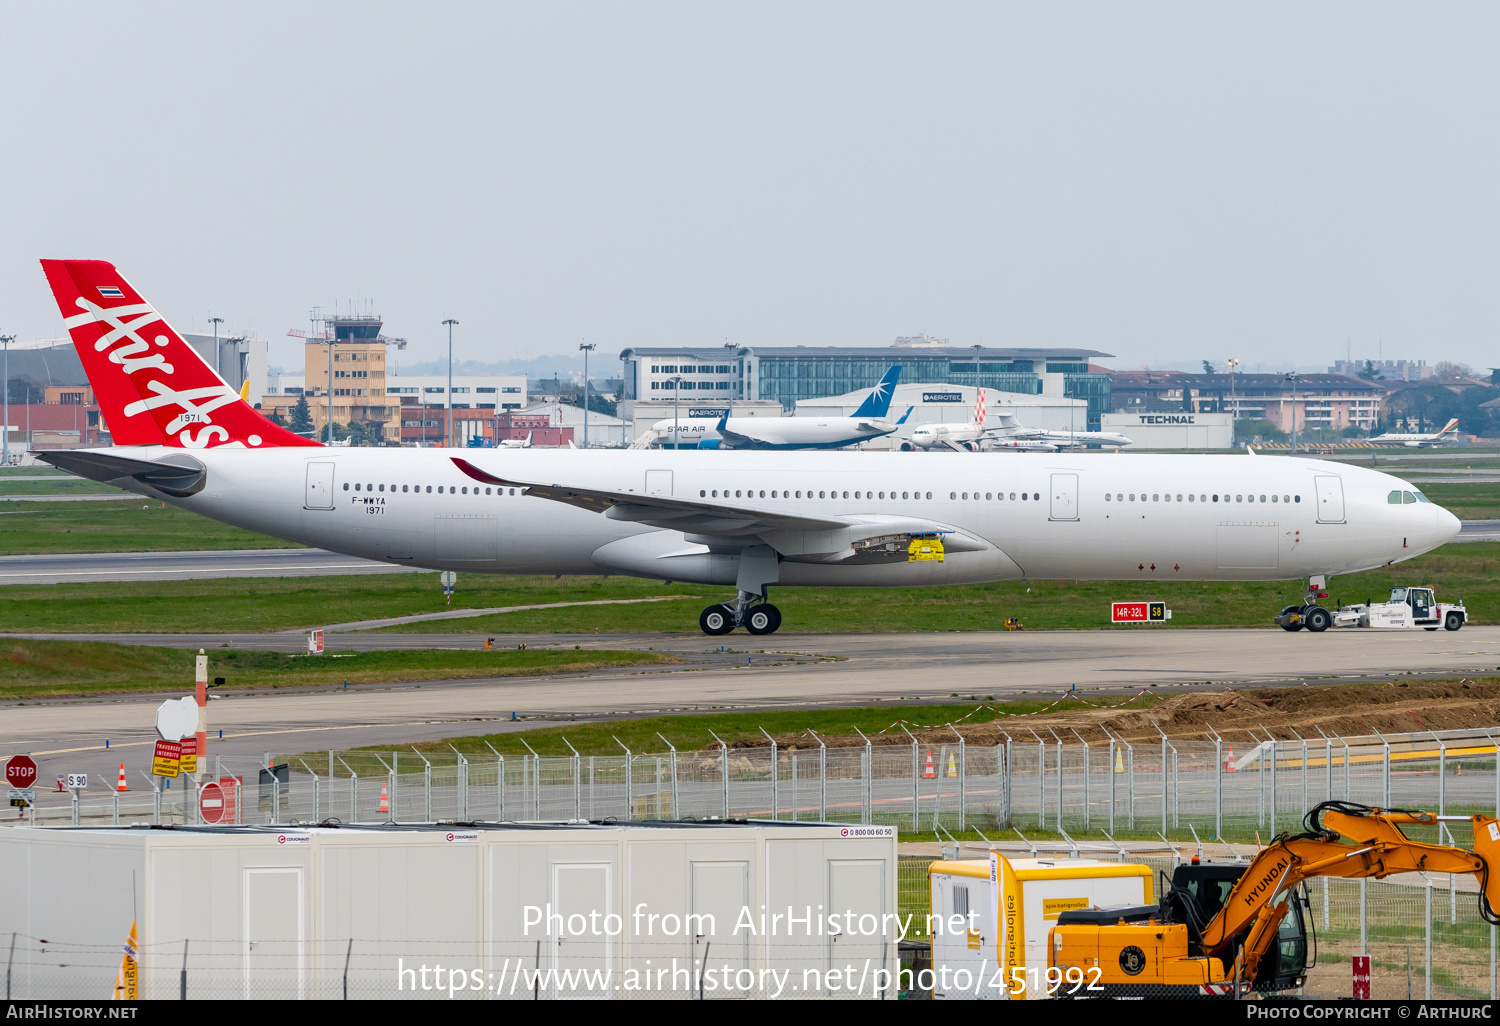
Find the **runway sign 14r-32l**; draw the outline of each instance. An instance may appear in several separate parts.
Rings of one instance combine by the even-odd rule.
[[[1164,622],[1171,619],[1172,614],[1162,601],[1144,601],[1140,602],[1112,602],[1111,607],[1111,618],[1113,623],[1137,623]]]

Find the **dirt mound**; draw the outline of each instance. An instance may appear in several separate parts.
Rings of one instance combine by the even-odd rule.
[[[1174,695],[1151,708],[1067,709],[1038,715],[1003,717],[985,722],[911,731],[923,744],[955,743],[957,730],[967,744],[992,745],[1004,742],[1006,733],[1015,741],[1035,742],[1032,731],[1051,744],[1054,730],[1067,742],[1077,744],[1075,731],[1090,743],[1109,741],[1106,730],[1133,743],[1159,741],[1158,729],[1172,739],[1210,739],[1210,726],[1229,741],[1264,740],[1267,731],[1279,739],[1318,738],[1320,729],[1331,737],[1484,727],[1500,725],[1500,681],[1457,680],[1205,691]],[[775,739],[783,750],[817,750],[817,742],[808,736],[785,734]],[[875,745],[910,745],[911,739],[898,727],[869,738]],[[857,734],[824,734],[822,739],[831,747],[860,747],[866,742]],[[729,746],[734,749],[765,748],[770,742],[762,737],[741,739]]]

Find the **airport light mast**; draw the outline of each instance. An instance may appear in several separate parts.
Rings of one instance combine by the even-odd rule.
[[[1292,445],[1291,451],[1294,456],[1297,451],[1298,438],[1297,427],[1297,408],[1298,396],[1297,387],[1299,376],[1297,372],[1293,371],[1286,374],[1285,379],[1291,383],[1293,392],[1291,412],[1292,428]]]
[[[680,449],[679,407],[680,401],[680,383],[682,379],[682,375],[674,375],[668,379],[673,383],[674,405],[673,449]]]
[[[223,377],[219,350],[218,331],[219,325],[225,321],[220,317],[212,317],[208,319],[213,325],[214,339],[215,371],[222,379]]]
[[[587,344],[581,341],[579,348],[584,355],[584,449],[589,447],[588,435],[589,419],[589,387],[590,383],[588,371],[588,361],[589,353],[596,348],[596,344]]]
[[[9,345],[14,342],[16,335],[0,335],[0,346],[3,346],[3,372],[0,372],[0,393],[3,397],[3,415],[0,415],[0,466],[9,465],[9,451],[8,446],[10,427],[8,421],[8,393],[9,389],[8,374],[8,353]]]
[[[453,447],[453,415],[452,392],[452,328],[459,323],[456,319],[445,319],[442,323],[448,327],[448,365],[447,390],[447,425],[446,446]]]

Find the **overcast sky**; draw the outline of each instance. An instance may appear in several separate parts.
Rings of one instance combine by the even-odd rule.
[[[0,13],[0,330],[28,339],[63,334],[38,257],[109,258],[181,331],[207,330],[210,315],[273,340],[272,362],[301,366],[286,329],[307,326],[308,308],[369,299],[416,360],[443,352],[442,319],[457,317],[456,356],[490,361],[574,350],[584,337],[612,356],[629,345],[881,345],[923,330],[959,345],[1082,346],[1117,354],[1116,367],[1205,359],[1315,363],[1377,355],[1496,365],[1500,178],[1500,7],[1480,4],[984,3],[255,4],[7,4]]]

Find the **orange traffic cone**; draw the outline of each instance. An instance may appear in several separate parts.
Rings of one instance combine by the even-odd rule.
[[[1233,773],[1237,772],[1237,767],[1235,766],[1233,749],[1231,744],[1224,759],[1224,771],[1228,773]]]
[[[122,792],[128,791],[128,787],[125,770],[122,762],[119,767],[117,787],[117,791]]]
[[[926,761],[924,774],[924,778],[932,779],[936,777],[931,749],[926,752]]]
[[[388,786],[386,782],[382,782],[379,809],[377,810],[381,813],[389,813]]]

